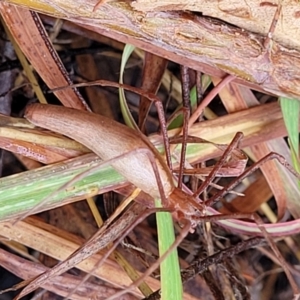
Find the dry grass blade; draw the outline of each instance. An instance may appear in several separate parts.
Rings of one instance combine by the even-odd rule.
[[[4,149],[28,157],[46,164],[62,161],[74,157],[91,152],[85,146],[61,136],[48,132],[43,132],[27,127],[33,127],[28,123],[21,123],[20,120],[25,121],[22,119],[14,119],[0,115],[0,121],[2,125],[0,129],[0,146]]]
[[[43,25],[40,20],[38,14],[25,8],[11,7],[7,13],[6,23],[11,33],[30,62],[33,66],[43,78],[50,88],[54,88],[63,84],[65,85],[72,84],[65,69],[57,54],[53,49]],[[80,109],[87,109],[87,105],[77,90],[69,89],[57,92],[57,97],[67,106],[68,106]],[[43,60],[39,59],[43,56]],[[5,9],[1,11],[4,13]]]
[[[163,76],[167,66],[167,60],[158,56],[154,55],[150,53],[146,52],[145,55],[145,64],[143,70],[143,76],[142,89],[148,92],[156,94],[158,90]],[[145,132],[145,122],[147,118],[151,105],[148,100],[141,96],[140,102],[139,113],[139,127],[144,134]]]
[[[46,254],[59,260],[64,260],[75,251],[83,242],[83,240],[69,233],[61,231],[58,229],[39,220],[33,218],[29,218],[25,221],[20,221],[15,229],[9,222],[3,222],[0,224],[2,236],[9,238],[11,237],[21,243]],[[108,282],[110,282],[119,287],[130,285],[130,280],[122,270],[113,261],[109,260],[99,269],[95,270],[94,275]],[[78,265],[77,267],[88,273],[100,259],[101,256],[98,254],[91,257]],[[159,286],[159,282],[151,278],[146,281],[155,291]],[[134,292],[135,295],[140,295],[140,292]],[[56,246],[60,244],[60,248]]]
[[[10,271],[14,273],[19,277],[25,280],[30,279],[35,276],[48,270],[47,268],[39,263],[31,262],[20,257],[12,254],[0,248],[0,262],[1,266]],[[89,297],[93,297],[96,299],[103,300],[112,295],[116,293],[118,289],[105,286],[101,286],[94,284],[90,283],[86,283],[76,290],[75,294],[73,294],[72,299],[79,300],[83,300]],[[55,293],[60,296],[65,297],[68,295],[68,291],[71,290],[78,285],[81,279],[76,276],[66,274],[63,276],[58,276],[55,280],[47,282],[43,287],[44,288]],[[124,295],[124,299],[132,300],[137,298],[132,295]],[[97,293],[99,296],[94,297]]]

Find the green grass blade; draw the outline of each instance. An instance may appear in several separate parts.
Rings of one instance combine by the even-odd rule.
[[[93,154],[88,154],[80,157],[71,159],[62,163],[58,163],[26,172],[5,177],[0,179],[0,221],[13,219],[23,215],[38,205],[49,195],[78,175],[87,170],[99,164],[102,161]],[[126,180],[109,166],[97,170],[90,175],[74,183],[70,187],[59,192],[40,208],[39,211],[43,211],[66,204],[99,194],[100,191],[110,190],[112,186],[118,182],[126,182]]]
[[[160,268],[161,284],[161,293],[162,291],[161,299],[164,300],[182,300],[183,291],[177,249],[174,249],[168,256],[161,264]],[[158,233],[159,231],[158,237],[159,253],[161,257],[170,247],[175,240],[174,230],[172,217],[170,213],[166,212],[160,212],[156,213],[157,223]],[[156,199],[155,203],[156,207],[161,207],[161,201]]]
[[[299,156],[299,117],[300,103],[298,100],[294,99],[290,99],[282,97],[280,97],[280,103],[283,116],[285,125],[288,133],[289,142],[291,150],[292,161],[295,168],[298,172],[300,171]]]
[[[125,123],[128,127],[138,130],[139,130],[137,125],[131,114],[131,113],[127,104],[125,93],[123,88],[119,88],[119,98],[121,110]],[[125,68],[126,65],[129,58],[133,51],[134,51],[135,47],[129,44],[126,44],[124,48],[121,61],[120,72],[119,82],[123,84],[123,76]]]

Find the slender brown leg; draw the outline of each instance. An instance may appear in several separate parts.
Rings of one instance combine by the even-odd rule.
[[[278,21],[281,13],[282,7],[281,0],[279,0],[279,4],[278,5],[274,16],[272,22],[266,39],[265,40],[263,45],[266,51],[269,52],[271,49],[271,40],[272,42],[274,32]]]
[[[228,185],[218,192],[205,203],[208,207],[213,205],[230,190],[231,190],[237,186],[243,179],[250,175],[259,168],[260,168],[261,165],[270,160],[275,159],[297,178],[300,180],[300,174],[297,173],[294,169],[286,160],[283,156],[277,153],[273,152],[271,152],[266,156],[261,159],[250,167],[243,173],[239,176],[232,182]]]
[[[172,169],[173,171],[172,164],[170,150],[170,145],[168,136],[167,127],[166,121],[164,115],[164,111],[163,106],[161,102],[157,97],[154,99],[152,99],[148,97],[149,100],[154,102],[155,105],[157,109],[159,121],[160,121],[161,130],[164,143],[165,151],[166,158],[168,166],[172,172]]]
[[[208,105],[220,91],[221,89],[233,80],[234,80],[235,77],[232,75],[228,75],[212,90],[211,90],[208,94],[203,100],[196,110],[192,115],[190,118],[189,123],[189,127],[190,127],[197,121],[199,117],[203,112],[204,110]]]
[[[223,154],[220,160],[218,161],[213,169],[207,178],[201,185],[195,194],[194,197],[196,197],[202,193],[211,183],[215,177],[218,172],[224,164],[229,156],[235,148],[237,148],[240,142],[243,137],[243,134],[239,132],[238,132]]]
[[[188,68],[184,66],[181,66],[182,91],[183,105],[183,114],[184,116],[183,121],[182,138],[182,142],[181,153],[179,169],[178,182],[178,188],[182,188],[183,171],[184,169],[187,144],[188,130],[188,121],[190,114],[190,97],[189,92],[190,94],[189,85],[189,79]]]
[[[202,73],[198,71],[194,71],[196,72],[196,84],[197,100],[197,101],[198,106],[201,102],[203,98],[203,95],[204,91],[203,93],[202,82]],[[203,121],[203,113],[199,116],[199,120],[202,121]]]

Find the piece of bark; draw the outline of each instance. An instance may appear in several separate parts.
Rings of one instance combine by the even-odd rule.
[[[267,36],[272,20],[276,12],[277,6],[281,4],[282,8],[276,28],[273,35],[273,39],[288,48],[300,50],[300,42],[299,38],[300,32],[300,5],[299,1],[281,0],[269,0],[265,1],[259,0],[224,0],[220,1],[204,0],[189,0],[185,1],[179,0],[136,0],[131,3],[132,7],[140,11],[190,11],[199,12],[204,15],[222,20],[228,23],[255,33]]]
[[[87,28],[127,43],[131,43],[148,51],[211,75],[213,68],[217,68],[227,73],[254,84],[259,88],[277,95],[300,98],[300,52],[286,48],[277,42],[273,42],[270,53],[266,52],[263,45],[264,37],[229,25],[223,22],[185,12],[156,12],[144,13],[133,10],[129,3],[123,1],[109,2],[102,5],[93,13],[93,9],[97,1],[78,0],[75,5],[73,1],[54,0],[50,2],[46,0],[39,0],[29,3],[22,0],[13,0],[14,3],[26,5],[30,8],[75,22]],[[14,26],[20,26],[19,13],[21,9],[6,2],[0,2],[0,12],[11,30],[15,31]],[[18,40],[23,36],[14,36]]]

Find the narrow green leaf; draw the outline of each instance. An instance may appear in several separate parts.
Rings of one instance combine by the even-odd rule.
[[[280,97],[280,103],[283,116],[285,125],[288,133],[289,143],[290,144],[292,161],[295,168],[298,172],[300,171],[299,156],[299,119],[300,103],[298,100],[294,99],[290,99],[282,97]]]
[[[162,300],[181,300],[183,296],[183,292],[182,285],[179,262],[178,258],[177,249],[174,249],[169,255],[161,264],[160,268]],[[172,218],[171,214],[167,212],[161,212],[156,213],[157,221],[158,235],[159,253],[161,257],[170,247],[175,240],[174,230]],[[161,201],[156,199],[155,203],[156,207],[161,207]]]
[[[137,125],[134,119],[133,118],[131,113],[127,104],[125,93],[123,88],[119,88],[119,96],[121,111],[126,125],[131,128],[138,130],[139,130]],[[129,44],[126,44],[123,51],[121,63],[120,72],[119,83],[123,83],[123,76],[125,68],[125,67],[130,56],[136,47]]]

